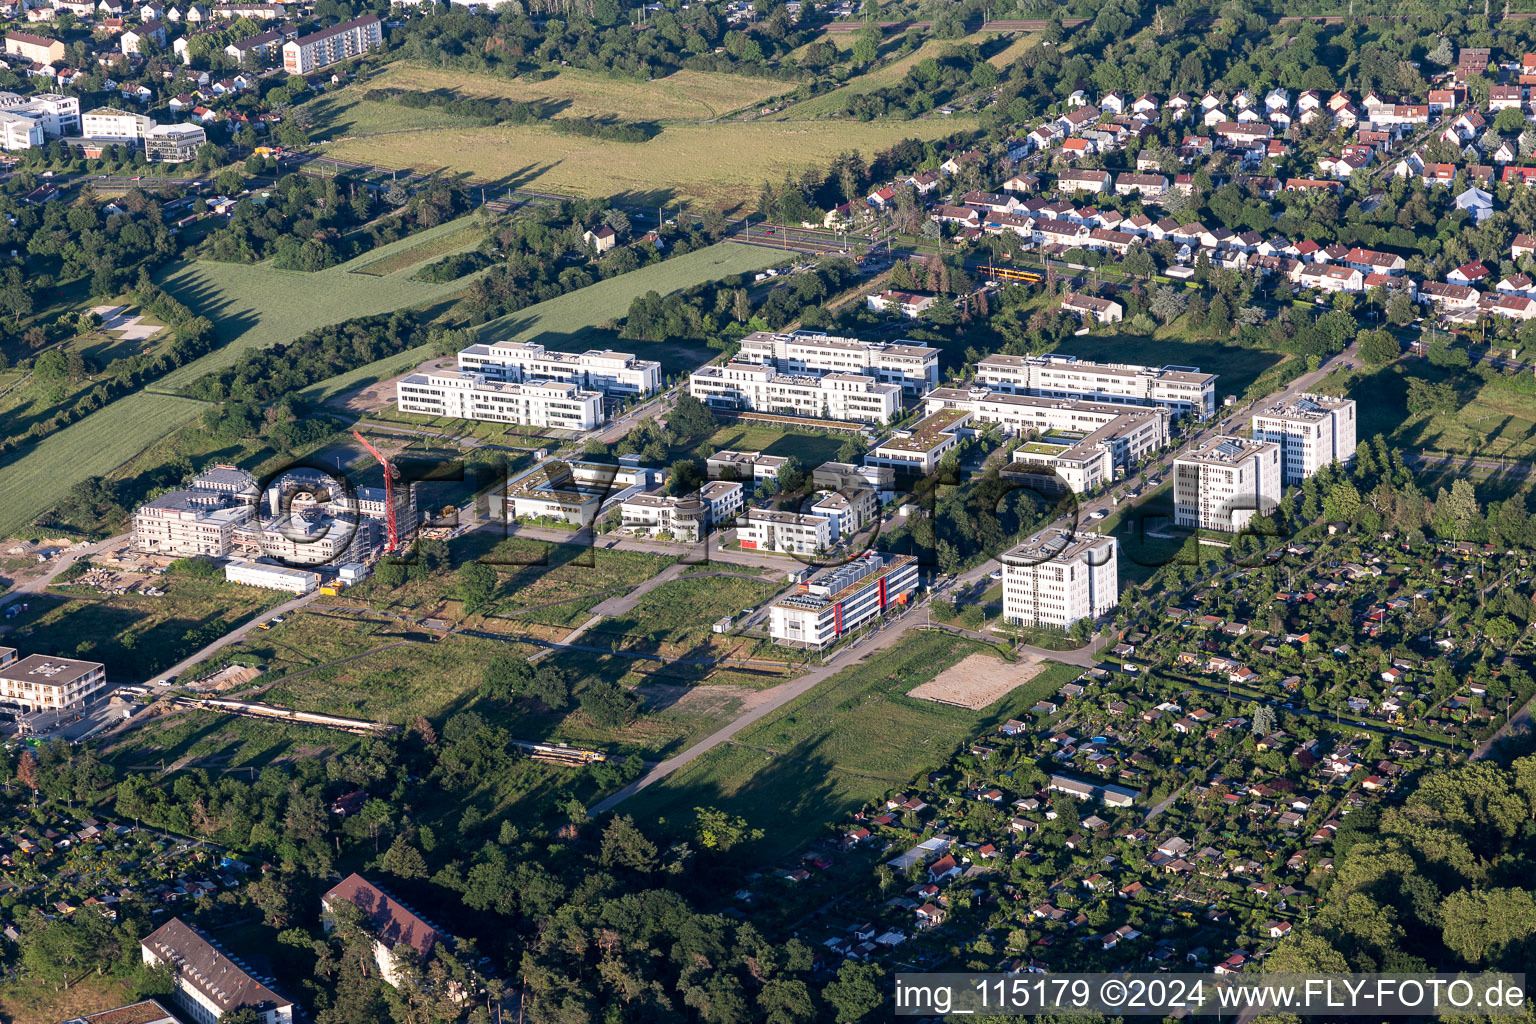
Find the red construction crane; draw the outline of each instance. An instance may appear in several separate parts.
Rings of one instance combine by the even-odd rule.
[[[386,553],[391,553],[399,549],[399,537],[397,525],[393,485],[393,480],[399,476],[398,470],[359,432],[354,429],[353,434],[359,441],[378,461],[382,467],[384,476],[387,531],[387,542]]]

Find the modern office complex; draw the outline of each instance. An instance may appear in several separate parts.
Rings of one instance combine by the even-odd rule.
[[[961,428],[974,416],[970,410],[947,406],[936,409],[909,428],[898,430],[878,442],[864,458],[867,465],[887,468],[905,475],[919,477],[933,473],[945,455],[959,445]]]
[[[1256,513],[1267,514],[1279,503],[1282,485],[1281,454],[1279,444],[1262,440],[1223,436],[1201,450],[1178,457],[1174,463],[1175,522],[1180,527],[1230,532],[1240,530]]]
[[[1083,493],[1112,482],[1120,473],[1168,443],[1170,412],[1158,407],[1134,407],[1108,402],[1059,399],[976,388],[938,388],[925,397],[925,408],[932,415],[948,409],[969,413],[974,423],[997,423],[1009,436],[1034,435],[1032,440],[1014,450],[1015,466],[1037,469],[1055,487]]]
[[[782,374],[768,365],[732,362],[723,366],[704,366],[690,375],[689,393],[714,408],[772,413],[817,419],[870,423],[884,423],[900,412],[901,406],[901,389],[899,385],[881,383],[871,376],[859,374],[831,373],[820,376]]]
[[[1063,355],[1014,356],[998,354],[976,362],[976,384],[990,389],[1009,393],[1163,408],[1176,416],[1191,415],[1204,419],[1215,412],[1215,374],[1204,373],[1193,367],[1169,366],[1158,368],[1135,365],[1097,363]]]
[[[820,649],[878,616],[888,608],[906,606],[918,587],[918,566],[911,556],[867,552],[847,564],[823,569],[799,585],[798,592],[776,601],[769,609],[769,632],[775,642],[789,646]]]
[[[1094,619],[1109,612],[1118,603],[1117,543],[1113,537],[1074,533],[1057,528],[1047,528],[1001,556],[1003,570],[1003,617],[1010,623],[1067,627],[1082,619]]]
[[[376,48],[382,47],[382,23],[376,15],[366,15],[307,36],[303,36],[285,43],[282,48],[284,70],[291,74],[305,74],[362,54]]]
[[[197,157],[198,151],[207,140],[205,130],[197,125],[187,124],[154,126],[144,134],[145,156],[151,162],[176,163],[190,161]]]
[[[149,131],[156,126],[156,121],[150,117],[114,108],[100,107],[86,112],[82,117],[81,130],[85,137],[101,141],[136,145],[142,143]]]
[[[254,516],[259,496],[256,481],[250,474],[231,465],[217,465],[194,478],[188,488],[165,493],[139,506],[134,512],[132,545],[138,551],[175,557],[198,556],[222,557],[233,550],[235,530]]]
[[[25,711],[66,708],[82,704],[106,685],[104,664],[36,654],[20,657],[14,648],[0,647],[0,705],[18,707]]]
[[[635,495],[651,490],[662,482],[663,471],[639,465],[635,457],[621,457],[618,464],[577,460],[550,459],[510,480],[505,488],[490,495],[491,516],[504,521],[520,519],[556,519],[576,525],[589,525],[603,509],[619,505]]]
[[[535,380],[519,383],[490,380],[480,373],[460,371],[444,373],[413,373],[397,381],[397,407],[400,412],[578,431],[592,430],[604,422],[602,396],[598,391],[584,390],[575,383],[555,380]]]
[[[1349,399],[1303,393],[1291,401],[1273,404],[1252,416],[1252,436],[1256,439],[1279,444],[1284,484],[1297,484],[1331,463],[1347,463],[1353,458],[1356,447],[1356,403]]]
[[[744,488],[740,482],[716,480],[707,483],[697,491],[686,495],[669,495],[649,492],[632,495],[620,504],[621,527],[634,533],[652,536],[668,534],[675,540],[691,543],[698,543],[713,529],[734,519],[744,506]]]
[[[821,375],[831,373],[844,373],[874,377],[878,382],[898,385],[904,393],[919,396],[937,386],[939,379],[939,350],[913,341],[870,342],[811,331],[798,331],[786,334],[759,331],[742,338],[735,361],[772,366],[781,373]]]
[[[547,350],[543,345],[531,342],[502,341],[489,344],[474,344],[458,353],[459,370],[485,375],[486,379],[513,382],[540,381],[564,381],[613,397],[642,397],[658,391],[662,384],[661,364],[657,361],[640,359],[630,353],[602,350],[571,353]]]
[[[10,92],[0,92],[0,111],[28,118],[40,124],[45,138],[55,138],[80,133],[82,124],[80,103],[77,97],[48,93],[26,97]]]

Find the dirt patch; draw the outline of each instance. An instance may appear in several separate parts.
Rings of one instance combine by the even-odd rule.
[[[249,682],[260,675],[260,670],[250,666],[229,665],[219,671],[212,676],[195,684],[192,688],[208,691],[224,692]]]
[[[685,685],[648,681],[634,687],[634,693],[644,701],[646,712],[673,710],[688,714],[719,715],[742,713],[752,710],[766,698],[768,691],[730,684],[706,685]]]
[[[970,655],[935,678],[907,692],[909,697],[962,707],[972,710],[980,710],[999,700],[1014,688],[1031,680],[1045,667],[1044,659],[1034,655],[1023,656],[1017,662],[1009,663],[989,654],[979,652]]]

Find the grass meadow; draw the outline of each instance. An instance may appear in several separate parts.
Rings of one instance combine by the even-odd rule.
[[[987,709],[977,712],[908,698],[906,692],[983,647],[945,634],[933,633],[906,637],[900,644],[842,672],[738,734],[732,742],[716,748],[621,806],[641,820],[665,820],[682,826],[697,806],[717,806],[744,817],[767,832],[761,846],[773,855],[792,850],[812,838],[825,822],[833,823],[877,797],[907,785],[915,776],[941,766],[963,742],[1021,712],[1080,673],[1074,666],[1052,666]]]

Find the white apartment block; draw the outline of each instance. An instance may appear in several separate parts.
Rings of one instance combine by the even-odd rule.
[[[1015,450],[1015,462],[1054,471],[1062,485],[1080,494],[1110,483],[1122,472],[1168,444],[1170,412],[1156,407],[1131,407],[1107,402],[1064,400],[974,388],[939,388],[925,397],[925,409],[932,415],[946,409],[968,412],[976,423],[997,423],[1008,436],[1036,434],[1036,438]]]
[[[820,375],[831,373],[846,373],[873,377],[882,383],[899,385],[904,393],[918,396],[937,386],[939,381],[939,352],[936,348],[910,341],[871,342],[810,331],[798,331],[786,334],[759,331],[742,338],[735,361],[773,366],[779,373]]]
[[[220,557],[227,555],[234,549],[236,532],[254,517],[259,497],[255,480],[250,474],[229,465],[218,465],[197,476],[188,488],[166,493],[143,504],[134,511],[132,545],[136,551],[173,557],[203,556]]]
[[[1067,628],[1081,619],[1094,619],[1111,611],[1118,601],[1117,541],[1112,537],[1076,534],[1059,528],[1047,528],[1001,556],[1003,570],[1003,614],[1006,622]]]
[[[689,393],[714,408],[775,413],[809,418],[881,424],[899,413],[901,406],[901,389],[898,385],[881,383],[871,376],[859,374],[831,373],[821,376],[781,374],[771,366],[734,362],[721,366],[704,366],[690,375]]]
[[[82,704],[106,685],[105,667],[99,663],[36,654],[20,657],[14,648],[0,647],[0,703],[29,711],[66,708]]]
[[[1224,436],[1198,451],[1178,457],[1174,463],[1175,525],[1193,529],[1234,532],[1242,528],[1256,513],[1267,514],[1279,503],[1282,486],[1281,452],[1278,444],[1263,440]]]
[[[45,141],[43,126],[39,121],[11,111],[0,111],[0,148],[13,152],[42,146]]]
[[[847,564],[821,570],[799,586],[798,592],[774,602],[769,611],[769,631],[773,641],[786,646],[820,649],[875,618],[891,607],[906,607],[919,586],[918,569],[915,559],[904,555],[892,556],[867,552]]]
[[[1277,403],[1251,417],[1252,435],[1255,439],[1276,443],[1281,449],[1282,479],[1283,484],[1297,484],[1332,463],[1347,463],[1353,458],[1356,447],[1356,404],[1353,400],[1313,394],[1303,394],[1288,402]]]
[[[292,1024],[294,1017],[292,1002],[281,997],[248,973],[236,962],[198,931],[174,917],[140,941],[142,962],[152,966],[169,965],[173,979],[173,1000],[197,1024],[213,1024],[226,1014],[248,1007],[255,1012],[259,1024]]]
[[[515,382],[546,380],[565,381],[614,397],[642,397],[659,390],[663,382],[660,363],[613,350],[591,350],[581,353],[550,351],[539,343],[504,341],[470,346],[458,353],[458,367],[462,371],[484,374],[488,379]]]
[[[879,502],[875,491],[866,487],[851,487],[845,486],[819,495],[811,507],[811,514],[829,518],[831,538],[835,543],[856,533],[874,520],[878,514]]]
[[[282,46],[284,70],[291,74],[305,74],[341,61],[359,56],[373,49],[382,47],[382,23],[376,15],[365,15],[310,35],[291,40]]]
[[[413,373],[397,381],[397,407],[400,412],[587,432],[598,427],[604,420],[602,394],[566,381],[542,380],[519,383],[488,380],[483,373],[461,371],[446,373]]]
[[[829,549],[833,542],[830,519],[826,516],[801,514],[753,508],[738,517],[737,534],[742,549],[807,554],[813,554]]]
[[[81,132],[87,138],[126,143],[141,144],[149,131],[156,126],[156,121],[147,116],[107,107],[101,107],[85,112],[81,120]]]
[[[1193,415],[1202,420],[1215,412],[1215,374],[1203,373],[1193,367],[1167,366],[1159,368],[1136,365],[1098,363],[1061,355],[1016,356],[999,354],[987,357],[976,364],[976,383],[992,389],[1012,393],[1166,408],[1176,416]]]

